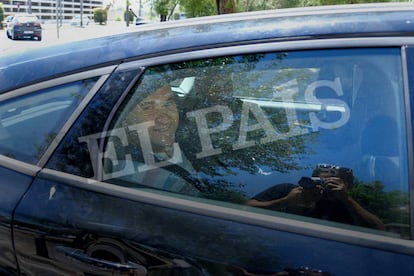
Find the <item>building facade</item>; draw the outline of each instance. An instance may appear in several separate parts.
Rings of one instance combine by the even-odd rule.
[[[82,13],[91,17],[92,17],[93,11],[94,8],[103,6],[103,0],[2,0],[3,6],[5,11],[5,15],[27,12],[34,14],[43,20],[50,20],[58,18],[64,20],[71,19],[74,15]]]

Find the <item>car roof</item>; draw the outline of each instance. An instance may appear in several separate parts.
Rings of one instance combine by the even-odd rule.
[[[218,45],[227,46],[243,41],[256,42],[311,39],[316,38],[378,36],[382,34],[401,36],[412,36],[414,29],[414,5],[407,3],[389,3],[385,4],[368,4],[313,7],[230,14],[142,25],[137,31],[128,33],[87,40],[11,54],[0,57],[0,94],[31,83],[72,72],[76,72],[95,67],[105,65],[117,64],[125,60],[137,59],[193,49],[204,49],[213,48]]]

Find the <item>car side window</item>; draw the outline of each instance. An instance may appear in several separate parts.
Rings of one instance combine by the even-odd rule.
[[[28,94],[19,96],[3,101],[0,105],[0,154],[17,160],[36,164],[74,110],[92,87],[96,81],[96,77],[92,79],[83,80],[57,86],[38,91]]]
[[[118,110],[111,124],[103,154],[102,181],[139,189],[148,189],[234,203],[254,210],[276,215],[283,213],[294,214],[294,218],[308,218],[334,225],[347,225],[368,231],[380,229],[381,233],[409,239],[409,216],[407,155],[401,65],[399,49],[354,49],[284,52],[223,57],[172,64],[148,68]]]

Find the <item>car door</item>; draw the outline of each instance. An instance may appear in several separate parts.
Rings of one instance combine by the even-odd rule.
[[[0,171],[2,178],[0,181],[0,186],[2,191],[0,213],[1,211],[1,219],[0,234],[1,238],[0,273],[9,274],[17,273],[17,267],[14,254],[12,239],[12,231],[11,227],[12,219],[12,213],[13,209],[17,204],[31,182],[32,180],[32,176],[39,170],[34,167],[22,166],[20,163],[2,159]],[[25,171],[26,175],[22,174],[21,171]]]
[[[113,73],[59,143],[15,210],[13,227],[16,254],[21,272],[25,274],[47,273],[51,274],[134,275],[159,274],[200,275],[409,275],[413,273],[413,244],[411,240],[409,187],[410,163],[406,111],[405,48],[398,46],[358,48],[355,40],[353,49],[335,49],[334,43],[313,49],[305,43],[290,51],[278,44],[261,44],[212,50],[178,54],[123,63]]]
[[[1,247],[0,270],[2,274],[17,274],[19,269],[15,259],[12,226],[13,212],[19,202],[37,174],[41,169],[41,159],[49,144],[58,134],[64,123],[71,118],[71,114],[85,98],[87,93],[97,81],[97,77],[88,75],[85,80],[74,81],[64,77],[56,81],[47,81],[42,84],[22,88],[1,94],[0,113],[0,151],[1,155],[0,166],[1,175],[0,184],[2,192],[0,207],[1,217]]]

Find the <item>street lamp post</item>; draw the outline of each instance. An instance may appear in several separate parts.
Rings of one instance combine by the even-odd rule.
[[[80,3],[80,26],[82,29],[83,25],[83,0],[81,0]]]
[[[56,0],[56,22],[57,34],[57,38],[59,38],[59,29],[61,25],[60,23],[59,25],[59,20],[62,15],[62,10],[61,1],[63,0]]]
[[[32,4],[31,0],[29,0],[27,1],[28,7],[28,11],[27,11],[30,15],[32,12]]]
[[[126,26],[129,27],[129,0],[126,0],[126,15],[125,13]]]

